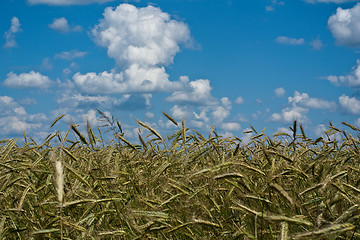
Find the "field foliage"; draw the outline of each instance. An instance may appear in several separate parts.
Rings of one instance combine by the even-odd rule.
[[[253,129],[251,142],[244,143],[236,137],[226,138],[218,136],[214,127],[205,137],[197,131],[186,128],[184,120],[180,124],[166,114],[164,115],[179,128],[170,136],[162,136],[154,129],[140,121],[139,145],[130,143],[123,133],[119,123],[103,115],[103,119],[114,136],[114,141],[105,144],[100,131],[87,127],[87,134],[80,133],[77,125],[72,125],[63,137],[57,130],[42,143],[37,143],[25,135],[23,140],[11,139],[0,141],[0,239],[283,239],[360,239],[359,225],[360,221],[360,161],[358,128],[344,123],[352,135],[331,125],[323,138],[313,139],[307,137],[302,128],[295,123],[291,128],[293,134],[277,133],[271,138]],[[72,134],[77,140],[69,140]]]

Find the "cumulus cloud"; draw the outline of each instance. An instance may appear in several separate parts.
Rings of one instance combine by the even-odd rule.
[[[16,73],[11,72],[7,74],[7,78],[4,82],[3,85],[7,87],[14,88],[39,88],[44,89],[48,88],[52,85],[52,81],[46,76],[45,76],[38,72],[31,71],[28,73],[21,73],[20,75],[14,74]]]
[[[113,1],[115,0],[28,0],[29,3],[34,5],[37,4],[57,5],[83,5],[95,3],[104,3]]]
[[[123,68],[121,72],[113,70],[112,72],[92,73],[82,74],[78,73],[73,76],[73,80],[78,88],[85,93],[108,93],[143,92],[174,91],[182,88],[183,83],[177,82],[171,82],[168,75],[165,70],[165,66],[173,62],[173,59],[180,50],[180,45],[190,40],[190,31],[185,23],[171,19],[170,15],[153,6],[138,8],[129,4],[121,4],[115,8],[108,7],[103,14],[104,18],[100,19],[100,23],[92,29],[92,33],[94,40],[97,44],[106,48],[108,56],[116,60],[117,65]]]
[[[275,41],[278,43],[288,45],[300,45],[304,44],[304,39],[302,38],[296,39],[298,38],[292,38],[284,36],[280,36],[278,37],[277,37]]]
[[[118,64],[124,64],[126,65],[137,64],[149,66],[160,65],[166,65],[172,62],[176,53],[180,51],[179,43],[180,44],[190,40],[190,32],[185,23],[171,19],[169,14],[162,12],[160,8],[150,6],[142,8],[138,8],[129,4],[122,4],[114,9],[109,7],[105,9],[104,17],[96,27],[92,31],[95,41],[100,45],[107,48],[109,57],[114,58]]]
[[[73,77],[76,86],[83,92],[93,94],[111,94],[120,93],[143,92],[171,91],[177,89],[181,86],[179,82],[172,82],[168,80],[168,75],[165,71],[165,67],[156,67],[144,68],[136,64],[134,64],[124,71],[119,73],[114,71],[110,72],[105,71],[99,74],[92,72],[84,74],[76,73]]]
[[[360,60],[357,60],[357,65],[353,67],[353,71],[349,74],[345,76],[339,76],[331,75],[325,78],[335,85],[339,85],[342,84],[349,87],[360,87]]]
[[[38,129],[42,127],[42,122],[47,120],[46,115],[42,114],[29,115],[23,107],[11,97],[7,96],[0,96],[0,130],[3,135],[20,134],[24,131]]]
[[[181,106],[175,105],[170,109],[171,115],[171,116],[175,118],[176,119],[180,119],[178,120],[184,119],[189,115],[189,111],[188,111],[186,106]]]
[[[230,101],[227,97],[223,97],[221,100],[221,105],[220,105],[213,107],[212,108],[212,116],[215,122],[219,123],[223,123],[223,122],[230,114],[230,113],[232,106]]]
[[[277,121],[292,122],[295,120],[299,121],[300,122],[304,122],[308,121],[306,115],[308,111],[308,109],[296,106],[292,107],[288,107],[284,109],[283,109],[281,113],[276,113],[272,114],[271,119],[273,121]]]
[[[308,94],[306,93],[301,93],[297,91],[295,91],[294,96],[288,98],[288,102],[293,105],[298,105],[302,107],[320,109],[332,109],[336,107],[336,103],[334,102],[329,102],[329,101],[317,98],[310,98]]]
[[[281,97],[285,95],[286,91],[285,92],[284,88],[280,87],[278,89],[277,87],[274,91],[274,93],[275,93],[277,97]]]
[[[72,60],[76,58],[81,58],[87,55],[87,52],[83,52],[75,49],[74,50],[68,51],[64,51],[60,53],[55,54],[55,56],[53,57],[65,60]]]
[[[306,115],[311,108],[318,109],[326,109],[331,110],[336,107],[336,103],[317,98],[310,98],[307,93],[301,93],[296,90],[293,97],[288,97],[288,102],[290,106],[283,109],[281,113],[276,113],[272,114],[270,120],[274,121],[278,121],[291,122],[295,120],[302,122],[307,122],[308,119]]]
[[[188,77],[183,76],[180,80],[184,87],[181,90],[173,92],[171,96],[165,99],[170,102],[178,102],[184,104],[184,103],[188,104],[203,105],[212,105],[217,104],[217,101],[211,94],[212,87],[210,85],[210,81],[206,79],[200,79],[193,81],[189,81]]]
[[[17,46],[17,44],[15,38],[15,34],[18,32],[22,31],[20,22],[18,18],[17,17],[13,17],[11,20],[11,26],[9,30],[10,31],[5,32],[4,36],[5,36],[6,41],[3,47],[6,48],[12,48]]]
[[[341,108],[348,112],[356,115],[360,114],[360,100],[358,100],[354,97],[350,97],[343,94],[343,95],[339,97],[339,101]]]
[[[348,9],[343,9],[340,7],[338,7],[335,14],[331,16],[328,20],[328,26],[337,43],[340,45],[344,45],[350,47],[356,47],[360,46],[360,2],[352,8]]]
[[[57,99],[57,104],[61,107],[65,109],[66,108],[70,111],[81,109],[81,110],[85,110],[98,108],[110,110],[129,110],[146,109],[150,104],[150,98],[152,97],[145,94],[124,94],[120,97],[116,97],[97,95],[84,95],[77,93],[66,92],[61,96]]]
[[[73,27],[72,28],[70,27],[67,19],[63,17],[59,18],[55,18],[52,23],[48,25],[50,28],[56,31],[63,33],[67,33],[71,31],[77,32],[82,31],[82,27],[78,25],[76,25]]]

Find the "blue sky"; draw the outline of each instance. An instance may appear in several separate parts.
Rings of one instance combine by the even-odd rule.
[[[55,128],[65,132],[70,121],[84,125],[87,118],[94,128],[99,124],[96,108],[120,120],[128,139],[135,139],[138,130],[137,119],[150,124],[164,134],[177,128],[161,114],[166,112],[177,120],[185,119],[188,127],[207,133],[215,123],[218,134],[225,136],[247,137],[242,133],[251,125],[260,131],[265,127],[269,136],[278,131],[287,131],[295,119],[302,123],[308,135],[319,136],[326,129],[330,121],[337,125],[344,121],[360,127],[360,14],[360,1],[338,0],[270,0],[245,1],[225,0],[154,0],[150,1],[88,0],[1,0],[0,31],[2,35],[0,54],[0,138],[20,137],[24,132],[40,141],[55,130],[49,128],[52,122],[63,113],[67,116]]]

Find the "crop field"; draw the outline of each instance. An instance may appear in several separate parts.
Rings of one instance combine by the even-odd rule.
[[[360,239],[360,148],[359,129],[343,122],[344,131],[330,124],[323,138],[312,139],[307,136],[302,127],[295,122],[291,128],[293,134],[279,133],[269,137],[253,128],[251,142],[245,143],[236,137],[222,138],[213,127],[206,135],[187,128],[185,122],[177,122],[166,114],[164,115],[179,128],[172,135],[162,136],[154,129],[139,120],[139,144],[133,144],[126,139],[119,123],[103,116],[114,139],[109,144],[102,140],[101,129],[92,128],[88,125],[86,134],[78,130],[81,126],[71,125],[67,133],[62,135],[56,130],[41,143],[37,143],[28,136],[23,139],[5,139],[0,141],[0,239],[282,239]],[[52,129],[56,129],[56,122],[60,120],[61,116],[53,124]]]

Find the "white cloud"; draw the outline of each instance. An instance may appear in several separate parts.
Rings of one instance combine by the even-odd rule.
[[[302,38],[296,39],[298,38],[292,38],[284,36],[280,36],[278,37],[277,37],[275,41],[281,44],[292,45],[300,45],[304,44],[304,39]]]
[[[227,131],[237,131],[241,129],[241,127],[239,123],[231,122],[227,122],[229,123],[223,123],[221,124],[221,128]]]
[[[90,73],[82,74],[78,73],[73,76],[73,80],[78,88],[85,93],[97,94],[102,93],[151,92],[163,91],[168,92],[179,90],[185,87],[185,83],[169,81],[169,77],[165,70],[165,65],[172,63],[174,57],[180,50],[180,44],[190,41],[190,32],[186,24],[171,19],[169,14],[162,12],[160,8],[150,6],[142,8],[138,8],[129,4],[121,4],[115,8],[107,7],[103,15],[104,17],[92,30],[95,42],[101,46],[106,47],[108,56],[114,59],[118,65],[125,69],[121,72],[114,70],[110,73],[106,71],[98,74],[94,73]]]
[[[280,5],[284,5],[284,2],[282,1],[275,0],[271,0],[271,4],[265,7],[266,11],[273,11],[275,10],[275,6]]]
[[[42,62],[41,67],[42,69],[51,70],[53,69],[53,66],[49,58],[47,57],[48,58],[44,58]]]
[[[91,109],[88,112],[82,115],[82,119],[85,123],[86,122],[88,121],[91,127],[96,127],[100,124],[99,123],[97,116],[97,112],[95,110]]]
[[[286,91],[285,92],[284,88],[280,87],[278,89],[277,87],[274,91],[274,93],[275,93],[277,97],[281,97],[285,95]]]
[[[3,85],[11,88],[39,88],[44,89],[48,88],[52,85],[52,81],[46,76],[45,76],[38,72],[30,71],[32,72],[27,73],[23,73],[19,75],[15,74],[16,73],[11,72],[7,74],[7,78],[4,82]]]
[[[104,3],[113,1],[115,0],[29,0],[27,1],[31,4],[38,4],[57,5],[82,5],[96,3]]]
[[[145,66],[166,65],[172,63],[175,54],[180,51],[179,44],[186,42],[190,40],[190,32],[187,26],[182,22],[171,19],[169,14],[162,12],[160,8],[150,6],[142,8],[138,8],[129,4],[122,4],[114,9],[109,7],[105,9],[104,17],[96,27],[92,31],[93,36],[98,44],[107,48],[109,57],[114,58],[119,65],[123,64],[127,65],[138,64]]]
[[[169,96],[166,100],[171,102],[190,103],[197,105],[213,105],[217,104],[217,101],[211,94],[212,87],[210,85],[210,81],[206,79],[199,79],[194,81],[190,81],[187,85],[187,83],[184,79],[185,78],[181,79],[183,86],[184,86],[182,90],[177,91],[173,92],[171,96]]]
[[[6,41],[4,45],[4,48],[9,48],[16,47],[17,45],[15,38],[15,34],[18,32],[22,31],[20,22],[18,18],[17,17],[13,17],[11,20],[11,26],[9,30],[10,31],[5,32],[4,36],[5,36]]]
[[[218,107],[214,107],[214,109],[212,113],[212,115],[214,119],[216,122],[220,122],[220,123],[224,121],[224,119],[230,115],[230,110],[225,108],[226,107],[220,106],[216,106]]]
[[[360,100],[358,100],[354,97],[350,97],[343,94],[343,95],[339,97],[339,102],[341,107],[346,111],[353,114],[360,114]]]
[[[11,134],[20,134],[24,132],[25,131],[32,129],[37,129],[39,128],[43,125],[39,123],[29,123],[25,120],[17,116],[7,116],[5,117],[0,117],[0,127],[2,134],[6,135]]]
[[[171,116],[175,119],[181,120],[187,118],[185,117],[189,115],[188,109],[187,111],[187,107],[183,106],[174,105],[170,110],[171,114]]]
[[[297,120],[300,122],[305,122],[309,120],[306,116],[310,108],[321,109],[327,109],[332,110],[336,107],[336,103],[317,98],[310,98],[307,93],[302,93],[295,91],[293,97],[288,97],[288,102],[290,106],[283,109],[281,113],[276,113],[272,114],[270,120],[274,121],[278,121],[291,122]]]
[[[149,107],[150,103],[151,95],[145,94],[124,94],[120,97],[116,97],[97,95],[84,95],[67,91],[61,96],[57,99],[57,103],[59,107],[64,109],[68,112],[79,110],[100,109],[104,110],[105,109],[115,111],[119,109],[124,110],[128,110],[145,109]]]
[[[342,84],[346,86],[353,87],[360,87],[360,61],[358,58],[357,63],[357,65],[353,67],[353,71],[349,74],[345,76],[339,76],[331,75],[325,78],[328,80],[332,83],[336,85],[338,85]]]
[[[123,72],[117,73],[115,71],[109,72],[105,71],[99,74],[92,72],[84,74],[76,73],[73,77],[75,84],[82,92],[94,94],[107,94],[120,93],[143,92],[172,91],[180,88],[181,84],[178,82],[172,82],[168,80],[168,75],[165,71],[165,67],[156,67],[144,68],[136,64],[129,66],[129,68]]]
[[[59,58],[65,60],[72,60],[76,58],[80,58],[84,57],[87,53],[88,52],[84,52],[77,50],[73,49],[75,50],[68,51],[64,51],[60,53],[55,54],[54,58]]]
[[[54,30],[62,33],[66,33],[72,31],[77,32],[82,31],[82,27],[78,25],[76,25],[73,27],[72,28],[70,27],[67,19],[63,17],[59,18],[55,18],[52,23],[48,25],[50,28]]]
[[[244,99],[240,96],[238,97],[237,97],[234,103],[236,104],[240,104],[244,103]]]
[[[146,112],[145,115],[147,118],[153,119],[155,116],[155,114],[151,112]]]
[[[360,2],[352,8],[348,9],[343,9],[340,7],[338,7],[336,13],[328,19],[328,26],[332,34],[335,38],[338,44],[343,45],[350,47],[356,47],[360,46]]]
[[[325,109],[332,109],[337,106],[335,102],[330,102],[322,99],[316,98],[310,98],[308,94],[306,93],[301,93],[297,91],[294,92],[294,97],[290,97],[288,98],[288,102],[294,106],[297,105],[308,108]]]
[[[201,114],[196,114],[198,113],[193,112],[195,117],[195,119],[205,122],[209,122],[211,120],[207,117],[207,113],[208,109],[202,109],[200,113]]]
[[[272,114],[271,119],[273,121],[277,121],[292,122],[295,120],[299,121],[300,122],[304,122],[308,121],[306,115],[308,111],[308,109],[296,106],[294,107],[288,107],[284,109],[283,109],[281,113],[276,113]]]
[[[31,115],[27,114],[26,110],[15,101],[12,97],[6,96],[0,96],[0,130],[3,135],[23,134],[23,131],[38,129],[42,127],[42,122],[48,119],[46,117],[44,114],[39,114]]]
[[[227,109],[231,109],[232,105],[232,104],[228,97],[224,97],[220,99],[221,104],[227,108]]]
[[[49,27],[54,30],[57,31],[65,33],[70,31],[70,26],[69,28],[68,20],[63,17],[59,18],[55,18],[53,21],[53,23],[49,24]]]
[[[323,42],[320,40],[319,35],[317,38],[310,42],[310,44],[314,50],[318,50],[322,49],[323,45]]]
[[[230,111],[232,107],[231,104],[231,103],[227,97],[225,97],[221,99],[221,101],[222,105],[218,106],[212,107],[212,115],[215,122],[219,124],[219,123],[223,123],[224,120],[230,115]]]

